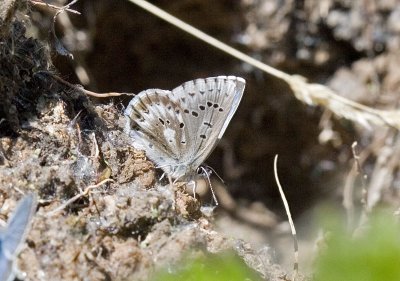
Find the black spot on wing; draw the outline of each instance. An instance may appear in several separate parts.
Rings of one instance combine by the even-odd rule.
[[[206,122],[202,123],[210,128],[212,128],[212,124],[208,122]]]

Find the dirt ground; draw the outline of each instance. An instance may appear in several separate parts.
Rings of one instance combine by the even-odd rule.
[[[207,254],[233,250],[266,280],[286,280],[291,274],[293,259],[293,242],[273,174],[273,156],[279,154],[279,175],[295,219],[300,241],[300,272],[302,276],[312,276],[311,265],[318,231],[319,204],[332,204],[338,211],[349,214],[350,206],[341,204],[346,190],[355,189],[351,207],[358,211],[362,206],[360,180],[353,168],[351,144],[358,140],[361,166],[368,177],[368,208],[383,205],[395,208],[398,204],[400,140],[396,129],[382,126],[369,129],[334,115],[324,107],[312,108],[298,101],[286,84],[211,47],[156,18],[128,1],[79,1],[70,8],[81,13],[64,11],[53,20],[56,9],[35,0],[6,0],[0,6],[0,215],[3,226],[23,194],[33,191],[39,195],[38,209],[24,248],[17,263],[27,280],[148,280],[152,273],[161,268],[173,268],[179,264],[182,257],[192,258]],[[398,103],[400,48],[400,5],[395,1],[355,1],[315,0],[169,1],[160,0],[153,3],[207,33],[282,71],[303,76],[310,81],[327,85],[345,98],[379,109],[395,109]],[[135,93],[148,88],[172,89],[181,83],[195,78],[231,74],[243,77],[247,82],[244,98],[224,137],[207,162],[224,178],[225,185],[216,176],[211,179],[221,205],[216,207],[207,188],[200,189],[196,199],[181,186],[171,187],[142,151],[134,150],[124,132],[124,108]],[[115,92],[127,94],[118,97],[98,98],[85,94],[83,88],[97,93]],[[57,8],[65,5],[65,1],[51,1]]]

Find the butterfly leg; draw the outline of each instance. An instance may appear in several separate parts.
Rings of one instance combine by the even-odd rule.
[[[200,168],[202,172],[202,175],[206,178],[212,194],[213,199],[215,202],[217,207],[219,204],[212,186],[210,178],[211,172],[211,170],[208,170],[204,167],[202,166],[198,168]]]
[[[172,207],[175,211],[176,198],[176,195],[174,187],[174,183],[171,176],[167,174],[168,179],[172,194],[173,194],[173,202]],[[164,175],[166,174],[165,172]]]
[[[211,184],[211,182],[209,179],[209,184],[212,195],[213,198],[216,204],[217,207],[219,204],[217,199],[215,193]]]
[[[196,194],[197,182],[195,180],[192,180],[186,184],[188,185],[192,185],[192,191],[194,199],[196,199]]]
[[[168,179],[170,186],[173,191],[174,188],[174,182],[172,181],[172,177],[169,175],[168,174]]]

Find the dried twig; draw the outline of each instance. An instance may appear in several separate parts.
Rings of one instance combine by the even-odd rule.
[[[51,27],[51,33],[55,50],[58,54],[69,57],[71,59],[73,59],[73,55],[70,51],[66,49],[62,43],[58,38],[55,31],[55,26],[56,20],[58,15],[64,12],[79,0],[73,0],[68,4],[58,9],[56,13],[53,18],[53,21]]]
[[[98,143],[96,137],[95,133],[93,131],[92,135],[94,146],[94,153],[92,150],[92,154],[93,152],[94,154],[93,158],[96,159],[98,159],[100,154],[100,151]]]
[[[100,186],[108,182],[114,182],[114,180],[110,179],[106,179],[94,185],[87,186],[83,191],[76,195],[71,198],[64,203],[60,206],[54,210],[47,213],[47,216],[51,217],[52,216],[66,208],[68,205],[74,202],[80,198],[87,195],[91,190]]]
[[[353,142],[352,147],[351,145],[352,149],[353,158],[354,158],[357,171],[357,172],[361,178],[362,188],[362,199],[361,203],[363,204],[364,210],[366,212],[368,212],[367,207],[368,209],[368,197],[367,180],[367,176],[363,171],[362,167],[359,160],[360,158],[358,153],[357,152],[357,147],[358,143],[357,142]]]
[[[358,144],[355,141],[352,146],[352,152],[355,160],[349,173],[346,178],[343,191],[343,202],[342,202],[347,214],[348,224],[348,229],[354,228],[355,223],[355,219],[354,200],[353,196],[355,184],[357,177],[360,173],[362,165],[371,154],[372,153],[377,153],[372,151],[374,146],[378,147],[382,147],[383,145],[380,140],[375,140],[375,145],[374,143],[369,146],[369,148],[363,151],[362,155],[360,155],[356,152],[355,147]],[[370,191],[367,187],[366,179],[362,182],[363,186],[363,190],[368,190],[368,193],[364,193],[365,196],[368,195],[368,198],[362,200],[366,202],[368,207],[367,208],[371,209],[369,197],[371,196]],[[383,138],[386,139],[386,137]]]
[[[348,229],[350,229],[354,226],[355,220],[354,199],[353,201],[354,186],[357,173],[357,169],[355,164],[354,164],[346,178],[343,191],[343,199],[342,203],[346,211],[347,215],[347,225]]]
[[[363,210],[358,225],[354,230],[353,235],[358,235],[362,230],[366,223],[368,219],[368,215],[370,212],[370,210],[368,206],[368,195],[367,180],[367,176],[364,172],[360,163],[360,157],[358,152],[357,151],[357,142],[353,142],[352,147],[352,152],[355,163],[356,170],[361,179],[362,189],[362,196],[361,201],[363,208]]]
[[[46,71],[40,71],[36,73],[39,74],[45,74],[50,76],[57,81],[69,87],[86,95],[102,98],[109,97],[114,97],[126,95],[135,95],[131,93],[119,93],[115,92],[103,93],[97,93],[87,90],[82,87],[72,84],[64,80],[58,76],[50,72]]]
[[[292,279],[293,281],[297,279],[298,273],[298,241],[296,231],[291,214],[290,209],[281,185],[279,179],[278,175],[277,168],[278,155],[276,155],[274,159],[274,174],[275,178],[281,197],[282,200],[284,204],[285,209],[291,229],[292,234],[294,243],[294,270]]]
[[[50,4],[45,2],[41,0],[30,0],[31,3],[36,6],[42,6],[51,8],[58,11],[60,10],[64,10],[72,13],[80,15],[81,13],[75,10],[68,8],[61,7]]]

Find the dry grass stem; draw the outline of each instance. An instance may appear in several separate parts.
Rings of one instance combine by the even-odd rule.
[[[54,210],[47,213],[47,216],[51,217],[52,216],[66,208],[68,205],[74,202],[80,198],[87,195],[91,190],[97,188],[102,185],[108,182],[112,182],[115,180],[110,179],[106,179],[94,185],[87,186],[83,191],[69,199],[64,203],[60,206]]]
[[[354,226],[355,220],[354,197],[353,199],[354,187],[357,173],[357,169],[355,164],[354,164],[346,178],[343,191],[343,199],[342,203],[346,211],[347,217],[347,225],[348,229],[350,229]]]
[[[303,77],[296,75],[290,75],[286,73],[269,66],[264,63],[249,56],[212,37],[155,6],[144,0],[128,0],[131,2],[184,31],[212,46],[219,49],[240,60],[262,71],[287,82],[293,91],[296,98],[309,105],[317,106],[321,106],[330,110],[339,117],[342,117],[357,123],[369,129],[372,125],[381,126],[389,126],[400,130],[400,111],[396,110],[389,111],[379,110],[354,102],[339,95],[329,88],[323,85],[314,83],[308,83]]]
[[[286,197],[283,191],[283,189],[280,183],[278,175],[277,168],[278,155],[276,155],[274,159],[274,174],[275,178],[280,194],[282,200],[284,204],[285,209],[291,229],[292,234],[294,243],[294,270],[292,279],[293,281],[297,279],[298,273],[298,242],[296,230],[294,224]]]
[[[353,235],[357,235],[362,232],[363,228],[368,220],[368,215],[370,212],[370,210],[368,206],[368,195],[367,180],[367,176],[364,172],[360,163],[360,157],[358,152],[357,151],[357,147],[358,143],[357,142],[353,142],[352,147],[351,145],[353,157],[355,162],[356,173],[357,173],[361,180],[362,188],[362,194],[361,201],[363,208],[361,215],[360,220],[357,227],[354,231]]]
[[[367,176],[364,172],[360,163],[360,157],[357,151],[357,147],[358,143],[354,141],[351,147],[354,160],[355,160],[356,170],[361,179],[362,187],[362,203],[364,207],[364,211],[368,212],[368,197],[367,180]]]
[[[76,14],[80,15],[81,13],[75,10],[69,8],[61,7],[47,3],[43,1],[39,0],[30,0],[31,3],[36,6],[41,6],[46,7],[59,11],[59,10],[63,10]]]

